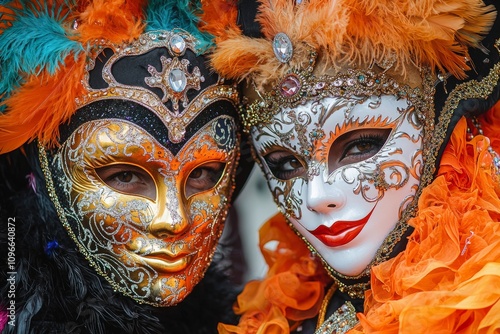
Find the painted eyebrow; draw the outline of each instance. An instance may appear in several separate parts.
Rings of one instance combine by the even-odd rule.
[[[361,120],[360,117],[347,119],[341,124],[336,124],[335,129],[325,134],[324,139],[318,142],[321,142],[320,147],[316,146],[317,151],[321,160],[327,159],[331,148],[340,137],[349,132],[360,130],[375,129],[394,129],[399,121],[399,117],[391,121],[389,116],[384,118],[381,115],[375,115]]]
[[[359,117],[355,119],[347,119],[344,123],[340,124],[336,124],[334,131],[330,131],[330,137],[328,138],[328,142],[332,142],[342,135],[346,133],[354,130],[363,129],[374,129],[372,128],[390,129],[395,128],[397,123],[399,122],[399,117],[391,121],[389,116],[382,118],[382,115],[375,115],[370,117],[363,120]]]
[[[258,154],[262,156],[265,156],[272,152],[285,150],[290,151],[290,149],[286,147],[277,144],[270,140],[260,144],[263,146],[256,149]]]

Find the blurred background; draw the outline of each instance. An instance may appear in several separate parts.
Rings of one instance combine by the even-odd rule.
[[[254,279],[262,278],[267,271],[267,266],[262,256],[258,246],[258,233],[260,226],[279,211],[273,200],[262,172],[259,167],[255,164],[248,180],[236,199],[233,206],[233,214],[238,215],[234,220],[237,224],[238,233],[241,242],[242,254],[236,254],[233,258],[233,263],[239,263],[243,266],[236,271],[240,271],[241,279],[244,282]],[[225,224],[229,229],[231,224]]]

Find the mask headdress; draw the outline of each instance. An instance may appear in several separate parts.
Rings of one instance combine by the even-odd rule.
[[[84,74],[86,58],[84,51],[88,44],[98,40],[104,39],[114,43],[122,43],[137,37],[142,31],[142,11],[139,5],[131,5],[123,1],[95,1],[87,6],[71,1],[38,2],[24,1],[17,1],[3,6],[1,16],[2,22],[0,44],[1,73],[0,86],[1,106],[3,114],[0,118],[0,153],[6,153],[37,137],[42,143],[55,144],[58,137],[58,128],[61,123],[67,122],[76,109],[75,98],[84,92],[81,80]]]
[[[500,76],[499,53],[500,49],[498,8],[491,1],[467,0],[444,4],[438,1],[398,1],[306,0],[302,1],[282,0],[259,0],[256,14],[244,11],[220,18],[212,14],[226,6],[237,12],[237,6],[251,7],[251,1],[234,2],[214,1],[204,4],[206,29],[215,35],[217,47],[211,58],[212,66],[226,77],[245,82],[246,105],[241,110],[246,131],[264,126],[279,112],[288,108],[293,108],[328,97],[380,96],[385,94],[407,99],[415,106],[424,128],[424,162],[419,189],[412,204],[407,207],[397,228],[398,232],[387,238],[388,250],[379,250],[377,264],[391,256],[395,244],[402,239],[407,228],[406,221],[415,213],[418,195],[433,179],[443,149],[456,123],[462,116],[476,115],[486,111],[498,100]],[[362,285],[348,292],[361,297],[368,284]]]
[[[198,55],[206,51],[211,45],[211,37],[197,29],[196,4],[183,1],[173,2],[150,1],[146,7],[144,2],[132,2],[116,0],[87,2],[65,1],[42,2],[16,1],[2,7],[0,30],[1,64],[0,94],[2,114],[0,118],[0,153],[9,152],[34,139],[39,139],[43,145],[56,146],[59,136],[59,125],[66,123],[78,108],[109,93],[102,87],[95,88],[83,79],[99,59],[110,55],[99,51],[113,45],[115,53],[122,46],[138,38],[141,33],[160,30],[171,31],[175,28],[182,32],[178,41]],[[134,52],[145,52],[149,48],[169,44],[169,39],[160,43],[159,39],[174,36],[173,32],[168,36],[158,37],[145,35],[144,39],[155,40],[147,45],[136,42],[136,50],[120,50],[114,60]],[[159,98],[177,101],[187,92],[186,106],[194,94],[180,82],[179,92],[164,96],[157,92]],[[129,83],[119,83],[112,78],[106,79],[108,86],[134,86]],[[175,72],[181,81],[185,79],[181,72]],[[187,44],[182,39],[188,35],[190,40]],[[230,99],[235,100],[235,94],[229,93]],[[165,108],[173,109],[169,102]],[[142,82],[134,85],[144,86]],[[178,53],[184,55],[184,49]],[[207,85],[215,84],[211,80]],[[169,113],[163,109],[163,114]]]

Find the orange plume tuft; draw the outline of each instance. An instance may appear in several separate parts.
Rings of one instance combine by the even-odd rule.
[[[211,1],[207,0],[202,2],[202,7],[203,13],[200,18],[200,30],[205,31],[215,36],[216,42],[228,39],[237,35],[241,34],[241,30],[236,23],[238,14],[236,1],[230,1],[232,0],[217,2],[219,1]]]
[[[105,38],[110,42],[118,44],[131,41],[139,36],[142,32],[144,27],[141,18],[144,16],[140,7],[143,1],[109,0],[95,0],[79,15],[78,22],[79,22],[80,42],[84,45],[97,39]]]
[[[56,145],[59,134],[58,128],[61,123],[67,122],[76,109],[75,98],[82,95],[84,90],[80,80],[84,76],[85,62],[85,55],[82,55],[75,61],[73,54],[67,57],[65,71],[59,71],[52,76],[45,72],[30,77],[25,84],[8,99],[8,112],[0,117],[0,154],[6,153],[15,149],[26,143],[38,138],[41,143],[51,146]]]

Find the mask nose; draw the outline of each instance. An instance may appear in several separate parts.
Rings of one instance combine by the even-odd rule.
[[[186,231],[190,225],[187,217],[183,213],[178,211],[184,211],[182,210],[170,210],[166,207],[158,216],[154,218],[149,227],[150,233],[156,236],[161,238],[180,234]]]
[[[319,213],[327,214],[333,210],[339,209],[344,206],[346,199],[344,193],[334,184],[325,183],[322,178],[318,176],[308,181],[306,203],[308,210]]]
[[[176,199],[168,201],[159,207],[160,209],[158,213],[150,224],[149,229],[150,233],[160,238],[181,234],[189,228],[190,224],[189,217],[182,202],[179,202],[178,196],[168,196]]]

